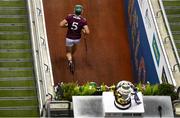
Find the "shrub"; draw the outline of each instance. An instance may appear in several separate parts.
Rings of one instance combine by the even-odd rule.
[[[67,100],[72,101],[72,96],[78,96],[93,95],[97,90],[97,84],[94,82],[87,82],[87,83],[81,86],[80,86],[76,83],[62,83],[57,85],[56,92],[55,91],[56,96],[55,99],[60,100]]]
[[[91,95],[95,93],[96,91],[97,86],[94,84],[90,82],[89,84],[89,82],[87,83],[86,84],[81,86],[79,91],[79,95],[85,96],[83,95]]]
[[[159,87],[158,89],[159,86],[160,85],[156,84],[152,86],[152,94],[154,95],[158,95],[159,93]]]
[[[174,86],[170,84],[162,83],[164,84],[160,84],[158,88],[159,89],[159,93],[158,94],[160,95],[171,96],[172,101],[173,100],[178,99],[178,95],[176,91],[175,90],[175,86]]]
[[[136,85],[136,87],[138,91],[143,93],[144,89],[144,85],[143,85],[140,83]]]
[[[147,84],[144,91],[143,92],[144,95],[153,95],[152,88],[153,87],[149,84]]]
[[[95,82],[87,82],[87,83],[81,86],[80,86],[76,83],[67,83],[59,84],[57,88],[56,95],[56,99],[59,100],[67,100],[72,101],[72,96],[76,96],[95,95],[102,95],[103,92],[108,91],[114,91],[115,87],[115,85],[113,85],[109,87],[107,85],[103,84],[102,83],[99,87]],[[156,95],[171,96],[172,101],[173,100],[178,99],[178,95],[176,91],[175,90],[175,86],[174,86],[170,84],[154,84],[156,85],[147,84],[145,85],[140,83],[136,85],[137,90],[141,92],[142,92],[143,95]]]
[[[135,86],[138,88],[138,91],[142,92],[143,95],[157,95],[166,96],[170,96],[172,101],[176,99],[178,99],[178,95],[176,91],[175,90],[175,86],[172,85],[167,83],[157,84],[153,85],[149,84],[143,85],[140,83]]]
[[[77,83],[64,83],[59,86],[60,88],[60,90],[56,93],[56,96],[58,96],[57,99],[63,100],[67,100],[72,101],[72,96],[77,95],[79,95],[79,87]],[[58,94],[61,93],[59,91],[62,91],[62,94]]]

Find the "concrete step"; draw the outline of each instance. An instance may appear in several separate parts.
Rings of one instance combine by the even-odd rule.
[[[0,87],[35,87],[35,80],[21,80],[11,81],[5,80],[7,81],[0,81]]]
[[[21,10],[26,10],[26,7],[25,6],[17,7],[13,6],[15,7],[11,6],[7,7],[1,7],[0,5],[0,9],[1,11],[4,10],[12,11]]]
[[[37,106],[17,106],[13,107],[0,107],[0,110],[30,110],[37,109]]]
[[[0,18],[0,23],[27,23],[28,22],[28,18],[26,17],[21,17],[19,18]]]
[[[37,88],[33,87],[13,87],[9,86],[11,87],[0,87],[0,90],[6,90],[4,91],[9,90],[35,90]]]
[[[32,70],[6,70],[8,71],[4,70],[1,70],[0,73],[0,78],[11,78],[15,77],[13,78],[18,77],[25,77],[23,78],[28,77],[34,77],[34,71]]]
[[[28,106],[36,106],[34,105],[38,106],[37,101],[37,97],[36,99],[22,100],[24,99],[17,100],[19,99],[9,100],[1,100],[0,98],[0,108],[3,107],[15,107],[19,106],[17,107]]]
[[[0,100],[30,100],[37,99],[37,96],[27,96],[29,97],[26,96],[22,97],[24,96],[20,97],[0,97]]]
[[[33,63],[31,62],[0,62],[0,68],[8,68],[6,67],[11,68],[16,68],[14,67],[23,68],[31,67],[32,68],[33,67]]]
[[[20,52],[15,52],[17,53],[13,52],[15,53],[9,52],[4,52],[6,53],[0,52],[0,57],[1,59],[5,59],[12,58],[10,59],[17,58],[29,58],[27,59],[32,58],[32,53]]]
[[[1,31],[0,34],[1,35],[19,35],[23,34],[21,35],[25,34],[29,34],[29,32],[7,32],[3,31],[5,32]]]
[[[3,52],[4,53],[5,52],[9,53],[7,52],[15,53],[20,52],[18,53],[23,52],[32,53],[32,50],[30,49],[0,49],[0,53]]]
[[[0,23],[0,26],[27,26],[27,23]]]
[[[30,44],[32,42],[29,40],[0,40],[0,45],[11,44]]]
[[[180,1],[178,0],[163,0],[163,5],[166,6],[180,6]]]
[[[18,58],[8,59],[10,58],[6,59],[1,59],[0,57],[0,62],[33,62],[33,59],[31,58]]]
[[[180,31],[172,31],[172,34],[175,35],[180,35]]]
[[[31,67],[0,67],[0,71],[18,71],[29,70],[33,70],[33,68]]]
[[[25,7],[26,5],[25,0],[1,0],[0,3],[0,7]]]
[[[27,18],[29,16],[25,15],[1,15],[0,13],[0,18]]]
[[[39,117],[39,112],[38,103],[36,90],[34,70],[33,65],[33,59],[31,45],[30,35],[28,27],[28,14],[26,6],[26,0],[0,0],[0,117]]]
[[[10,90],[0,90],[0,97],[11,97],[9,98],[14,97],[23,97],[36,96],[36,91],[34,89],[28,90],[12,90],[8,89]]]
[[[18,81],[31,80],[35,80],[35,78],[33,77],[2,77],[4,78],[0,78],[0,82],[7,81]]]
[[[35,118],[39,117],[39,112],[38,107],[34,107],[33,109],[27,109],[21,110],[17,109],[7,110],[8,109],[4,110],[5,109],[0,110],[0,116],[3,117],[11,117],[9,118],[16,117],[22,118],[27,117],[37,117]]]
[[[0,40],[13,40],[11,41],[16,40],[30,40],[30,35],[27,33],[21,34],[23,33],[19,34],[21,33],[17,34],[18,33],[14,34],[0,34]]]
[[[17,42],[13,44],[10,42],[3,42],[5,43],[0,43],[0,49],[1,51],[0,52],[9,52],[7,53],[11,52],[15,52],[13,53],[18,52],[27,52],[31,53],[32,51],[32,49],[30,48],[32,48],[30,43],[26,42],[21,42],[23,43]]]

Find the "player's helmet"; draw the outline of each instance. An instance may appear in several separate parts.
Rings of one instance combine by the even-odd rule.
[[[83,8],[83,6],[81,5],[75,5],[75,9],[74,7],[75,13],[77,15],[81,15]]]

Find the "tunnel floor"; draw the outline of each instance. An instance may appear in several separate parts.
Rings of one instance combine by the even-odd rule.
[[[77,82],[80,84],[90,82],[104,83],[108,85],[115,84],[121,80],[125,80],[132,81],[132,70],[130,56],[130,51],[128,43],[128,37],[125,17],[124,6],[123,0],[43,0],[44,8],[47,33],[50,52],[53,71],[54,80],[55,84],[59,82]],[[84,11],[83,16],[87,19],[91,34],[86,37],[87,43],[87,52],[85,46],[84,38],[83,36],[76,52],[74,56],[76,67],[74,77],[69,71],[67,65],[65,53],[65,41],[66,29],[60,28],[58,23],[65,18],[68,14],[73,13],[73,8],[75,4],[82,4],[84,7]]]

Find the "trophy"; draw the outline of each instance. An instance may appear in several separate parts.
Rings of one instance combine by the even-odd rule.
[[[136,104],[140,104],[141,102],[137,94],[137,90],[133,84],[131,82],[127,81],[120,81],[116,86],[114,92],[115,99],[114,103],[116,107],[123,110],[127,109],[131,107],[131,96],[134,95],[134,99],[136,103]]]

